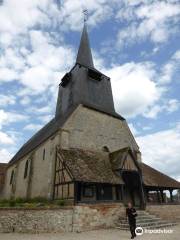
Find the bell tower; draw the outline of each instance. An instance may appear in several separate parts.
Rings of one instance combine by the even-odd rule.
[[[56,110],[56,118],[62,117],[74,107],[79,106],[77,105],[82,104],[100,111],[121,117],[115,112],[110,80],[111,79],[99,71],[94,67],[93,59],[90,46],[86,23],[85,21],[83,28],[75,65],[69,72],[64,75],[59,86],[59,90],[57,103]]]

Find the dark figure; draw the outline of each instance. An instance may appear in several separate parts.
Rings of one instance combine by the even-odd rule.
[[[131,203],[128,203],[128,208],[126,210],[126,217],[128,217],[128,220],[131,234],[131,238],[132,240],[135,236],[136,238],[135,228],[136,230],[136,220],[137,214],[135,208],[133,208]]]

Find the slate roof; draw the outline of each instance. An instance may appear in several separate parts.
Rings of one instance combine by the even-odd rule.
[[[62,118],[54,118],[41,129],[26,142],[15,155],[10,161],[9,164],[10,165],[14,163],[23,157],[27,154],[34,150],[35,148],[41,144],[47,139],[59,130],[60,127],[64,124],[67,119],[72,113],[76,108],[78,106],[73,106],[75,107],[70,108],[68,112],[63,116],[60,117]]]
[[[142,163],[142,168],[143,180],[143,184],[144,182],[145,186],[151,187],[155,187],[172,188],[180,188],[180,182],[179,182],[172,178],[153,168],[144,163]]]
[[[77,63],[83,65],[87,67],[92,67],[92,68],[94,67],[92,55],[90,45],[87,31],[87,27],[85,23],[83,29],[83,30],[81,38],[80,45],[78,51],[76,62]]]
[[[108,153],[102,153],[78,149],[64,150],[61,149],[60,152],[62,158],[68,168],[76,181],[90,182],[99,183],[122,184],[123,184],[123,181],[120,176],[116,175],[112,170],[110,160],[109,162],[109,157]]]

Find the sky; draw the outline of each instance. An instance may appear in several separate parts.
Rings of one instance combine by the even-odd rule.
[[[53,117],[55,110],[58,86],[63,75],[72,68],[75,62],[83,24],[83,10],[88,9],[88,19],[87,23],[95,67],[111,78],[114,101],[117,112],[126,118],[140,148],[144,162],[175,178],[180,180],[180,57],[180,2],[175,0],[158,1],[148,0],[90,0],[64,0],[22,0],[0,0],[0,7],[0,144],[0,162],[8,162],[20,147],[24,143]]]

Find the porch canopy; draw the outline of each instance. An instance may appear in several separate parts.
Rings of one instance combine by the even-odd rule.
[[[173,201],[173,197],[172,193],[174,189],[175,190],[180,189],[180,182],[179,182],[172,178],[153,168],[144,163],[142,163],[141,166],[142,170],[142,174],[144,187],[146,189],[147,197],[148,199],[148,195],[149,191],[155,191],[157,192],[157,196],[158,202],[165,202],[163,190],[169,190],[170,194],[170,199],[172,203]]]

